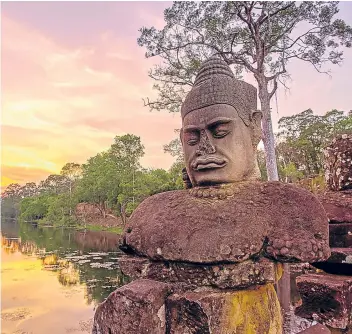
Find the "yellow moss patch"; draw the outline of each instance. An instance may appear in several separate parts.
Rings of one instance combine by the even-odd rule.
[[[275,277],[276,281],[279,281],[281,278],[283,274],[284,270],[283,268],[283,264],[278,262],[275,265],[275,271],[276,269]]]
[[[282,319],[279,302],[273,284],[268,284],[254,289],[248,290],[238,291],[228,296],[226,302],[224,310],[224,316],[222,325],[224,329],[223,333],[230,334],[282,334]]]

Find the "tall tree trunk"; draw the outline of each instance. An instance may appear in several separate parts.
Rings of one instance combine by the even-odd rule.
[[[257,75],[256,78],[258,83],[259,93],[259,97],[261,104],[261,110],[263,114],[262,122],[263,140],[266,159],[266,165],[268,176],[268,181],[279,181],[275,148],[275,142],[271,118],[270,97],[268,89],[268,82],[264,75]],[[290,282],[290,272],[288,264],[283,264],[283,275],[277,285],[277,292],[280,303],[285,312],[288,313],[290,306],[290,293],[291,289]]]
[[[268,84],[267,80],[264,76],[256,76],[258,84],[259,92],[259,97],[261,104],[261,110],[263,114],[262,123],[263,138],[264,148],[266,159],[266,165],[268,176],[269,181],[279,181],[276,157],[274,136],[271,117],[270,102],[270,95],[268,91]]]

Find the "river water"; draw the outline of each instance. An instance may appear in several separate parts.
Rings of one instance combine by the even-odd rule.
[[[2,329],[1,334],[37,334],[90,333],[91,331],[95,307],[117,288],[128,282],[128,278],[122,274],[117,265],[117,260],[121,253],[117,247],[119,238],[117,234],[108,232],[78,231],[67,229],[47,227],[37,227],[27,223],[20,224],[14,221],[2,221],[1,228],[2,247],[1,252],[1,317]]]

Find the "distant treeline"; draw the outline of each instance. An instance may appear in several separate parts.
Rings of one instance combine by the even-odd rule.
[[[140,164],[140,159],[144,154],[144,148],[138,136],[129,134],[122,136],[116,136],[114,142],[108,150],[88,159],[85,164],[69,163],[65,164],[59,175],[51,175],[45,180],[38,184],[31,182],[22,186],[18,184],[10,184],[2,195],[2,216],[17,218],[27,221],[38,220],[47,224],[56,225],[78,224],[75,214],[75,208],[78,203],[84,202],[92,204],[100,211],[104,218],[108,211],[113,211],[125,223],[127,218],[138,204],[145,198],[155,193],[182,188],[182,166],[177,161],[168,171],[161,169],[143,169]]]
[[[2,216],[18,218],[26,221],[37,220],[54,225],[64,225],[81,223],[75,218],[75,208],[78,203],[85,202],[90,203],[98,209],[104,218],[109,210],[121,218],[123,223],[141,201],[151,195],[161,192],[183,188],[182,169],[184,167],[181,144],[178,138],[164,146],[164,151],[174,156],[177,160],[168,171],[161,169],[145,169],[141,167],[140,160],[144,154],[144,148],[139,137],[131,134],[116,136],[112,145],[107,151],[99,153],[82,165],[75,163],[66,163],[59,175],[51,175],[45,180],[37,184],[31,182],[24,185],[14,184],[9,185],[2,195]],[[323,149],[338,133],[352,133],[352,113],[335,110],[329,111],[324,116],[313,115],[313,110],[309,109],[296,115],[280,118],[279,123],[279,132],[276,139],[276,149],[280,180],[284,182],[297,182],[303,179],[315,177],[317,181],[323,179]],[[258,160],[263,180],[266,180],[265,156],[263,150],[258,150]]]

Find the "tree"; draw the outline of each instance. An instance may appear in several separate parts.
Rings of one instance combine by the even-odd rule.
[[[120,136],[116,136],[114,139],[114,143],[110,146],[109,152],[120,170],[131,169],[135,170],[141,167],[139,163],[140,158],[144,156],[144,147],[141,143],[140,137],[130,134]]]
[[[34,197],[27,197],[23,199],[20,203],[20,209],[21,213],[20,218],[26,220],[30,221],[33,220],[38,220],[44,218],[47,214],[50,203],[53,200],[49,197],[54,196],[52,195],[44,194],[46,195],[42,195]]]
[[[24,185],[21,190],[22,192],[22,196],[25,197],[30,197],[38,195],[38,191],[39,191],[37,186],[36,183],[32,182],[29,182]]]
[[[4,198],[9,197],[15,199],[20,199],[22,196],[22,188],[20,184],[16,183],[12,183],[8,186],[7,186],[5,190],[2,194],[2,198]]]
[[[1,216],[5,218],[17,218],[17,217],[19,213],[19,205],[20,201],[22,198],[22,187],[17,183],[13,183],[6,187],[6,188],[2,194],[1,195]]]
[[[54,175],[50,175],[43,181],[41,181],[39,185],[40,193],[55,194],[59,194],[64,192],[68,190],[69,186],[69,180],[66,176],[62,175],[52,174]]]
[[[137,175],[141,167],[139,161],[144,154],[144,147],[141,143],[140,138],[134,135],[128,134],[123,136],[116,136],[113,143],[108,151],[100,153],[94,157],[90,158],[87,163],[83,165],[82,177],[79,181],[78,186],[77,193],[80,200],[95,204],[105,219],[107,207],[118,207],[119,216],[126,217],[127,204],[131,200],[133,204],[135,200],[134,192]]]
[[[53,225],[67,225],[74,221],[72,218],[72,212],[76,204],[72,199],[72,195],[68,193],[64,193],[56,196],[52,197],[49,203],[46,215],[45,216],[46,220]]]
[[[279,165],[282,165],[282,170],[287,170],[288,166],[291,172],[294,168],[305,176],[310,176],[323,173],[323,148],[338,134],[352,132],[352,115],[347,114],[342,111],[332,110],[321,116],[315,115],[310,108],[298,114],[288,117],[284,117],[279,120],[279,130],[277,144],[276,148],[278,156]]]
[[[59,174],[67,178],[69,188],[69,192],[70,212],[70,216],[72,213],[71,203],[72,201],[72,189],[82,173],[82,169],[80,164],[74,163],[66,163],[62,168]]]
[[[155,110],[167,109],[172,112],[177,111],[185,95],[192,85],[197,71],[202,61],[212,55],[217,55],[233,68],[237,75],[243,70],[252,73],[257,82],[259,97],[263,114],[262,125],[268,175],[269,180],[278,180],[270,106],[270,102],[275,93],[280,82],[285,85],[285,80],[288,76],[287,65],[290,60],[297,59],[311,64],[317,71],[322,72],[324,63],[339,64],[343,61],[341,47],[352,47],[352,28],[342,20],[335,17],[338,12],[338,2],[324,2],[258,1],[190,2],[182,1],[173,3],[172,7],[164,10],[165,27],[160,30],[144,27],[140,29],[141,34],[137,41],[139,45],[146,48],[146,58],[158,56],[163,60],[163,65],[155,66],[148,75],[156,81],[154,87],[159,93],[159,98],[155,101],[147,101],[146,105]]]
[[[176,130],[174,131],[178,134],[177,138],[173,139],[170,143],[163,146],[164,152],[165,153],[169,153],[171,156],[176,157],[176,162],[182,162],[184,161],[184,157],[183,153],[182,144],[179,135],[180,130]]]
[[[74,163],[70,162],[72,163],[66,163],[62,168],[60,172],[60,175],[64,176],[68,179],[69,183],[69,192],[71,195],[72,191],[72,187],[77,180],[78,180],[82,173],[82,169],[80,164]]]
[[[113,162],[107,152],[102,152],[91,158],[82,167],[82,177],[79,181],[76,191],[77,198],[81,201],[91,203],[95,205],[101,213],[104,218],[106,217],[107,203],[108,198],[114,193],[114,188],[116,175],[115,174],[116,170]]]

